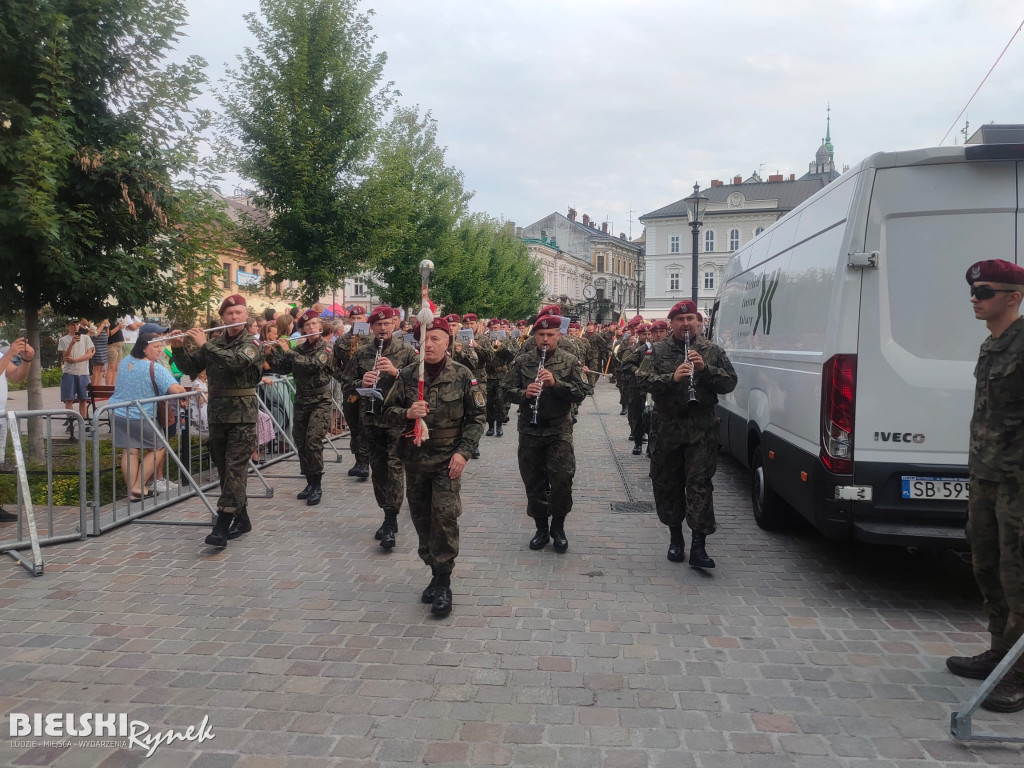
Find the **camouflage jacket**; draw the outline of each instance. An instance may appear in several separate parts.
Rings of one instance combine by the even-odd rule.
[[[620,374],[627,386],[634,388],[640,387],[637,377],[637,371],[643,360],[653,354],[653,345],[645,342],[637,342],[620,353]]]
[[[456,336],[452,336],[449,343],[448,354],[450,358],[473,371],[479,366],[479,359],[476,349],[469,346],[468,342],[459,341]],[[456,352],[456,343],[461,348]]]
[[[403,430],[393,447],[394,454],[410,464],[440,466],[446,464],[456,452],[468,460],[483,434],[486,412],[484,395],[476,385],[476,379],[468,368],[448,358],[436,379],[431,380],[426,372],[424,397],[430,410],[424,419],[429,431],[429,439],[421,446],[414,445],[411,434],[415,423],[406,417],[406,411],[418,398],[418,363],[402,368],[385,401],[385,417],[389,426]]]
[[[373,337],[369,335],[355,335],[350,331],[344,334],[335,341],[333,348],[333,374],[335,379],[342,384],[342,391],[347,396],[354,395],[354,388],[349,388],[344,376],[344,372],[353,354],[353,347],[356,351],[362,346],[370,343]]]
[[[491,357],[486,367],[487,379],[488,382],[500,382],[510,363],[515,359],[516,355],[515,346],[512,339],[507,338],[500,341],[501,345],[497,350],[493,350],[494,341],[490,341],[491,347]]]
[[[553,353],[546,356],[545,366],[554,376],[556,386],[543,388],[539,401],[537,425],[531,424],[535,400],[524,397],[527,387],[537,379],[540,357],[536,345],[532,349],[521,354],[515,359],[503,378],[501,386],[505,400],[520,404],[518,424],[519,431],[528,434],[541,436],[572,433],[571,406],[583,402],[588,392],[588,386],[582,377],[582,367],[577,358],[560,346]]]
[[[978,362],[975,369],[976,387],[973,413],[970,426],[969,468],[971,476],[983,480],[1024,482],[1024,317],[1016,319],[997,339],[990,336],[982,343]]]
[[[331,402],[330,386],[334,364],[334,352],[322,338],[316,338],[311,345],[306,341],[287,351],[282,350],[278,344],[267,345],[265,349],[272,372],[285,375],[292,373],[295,385],[295,400],[297,404],[306,403]]]
[[[691,410],[687,404],[688,399],[689,377],[677,382],[673,380],[675,369],[686,360],[683,353],[684,343],[671,336],[653,345],[653,352],[641,361],[636,374],[640,388],[652,394],[654,401],[654,415],[663,419],[682,424],[692,417],[714,415],[714,407],[718,400],[718,395],[731,392],[737,386],[737,377],[732,365],[722,349],[703,337],[698,337],[691,345],[704,359],[704,370],[694,373],[694,383],[699,406]]]
[[[378,342],[360,346],[345,368],[343,376],[343,384],[353,392],[358,388],[363,388],[362,378],[365,374],[373,369],[378,347]],[[410,364],[418,363],[417,355],[412,347],[396,336],[392,337],[382,353],[399,371]],[[396,378],[382,372],[377,379],[377,388],[386,396]],[[384,426],[381,415],[382,408],[377,408],[377,416],[367,414],[365,423],[371,426]]]
[[[210,423],[256,423],[259,407],[255,389],[262,377],[263,353],[252,335],[244,330],[232,338],[226,333],[208,340],[199,348],[190,337],[185,337],[182,348],[172,348],[172,362],[184,373],[193,378],[205,369],[208,377],[209,399],[208,411]]]

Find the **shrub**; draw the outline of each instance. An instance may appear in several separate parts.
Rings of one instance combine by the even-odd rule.
[[[41,370],[41,379],[42,387],[56,387],[60,385],[62,370],[60,367],[54,367]],[[27,389],[27,382],[19,382],[17,383],[9,383],[9,391],[22,391]]]

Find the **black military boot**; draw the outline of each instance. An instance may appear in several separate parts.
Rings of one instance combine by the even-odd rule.
[[[627,440],[631,442],[636,442],[636,438],[632,430],[631,430],[629,435],[628,436]]]
[[[322,474],[309,475],[309,479],[312,485],[312,489],[308,495],[306,502],[308,506],[314,506],[319,504],[322,499],[322,487],[321,489]]]
[[[548,521],[546,517],[542,518],[535,518],[536,529],[536,533],[529,543],[530,550],[540,550],[550,541]]]
[[[303,490],[298,493],[296,497],[299,500],[304,500],[308,498],[313,489],[312,475],[305,475],[306,481],[306,485]]]
[[[233,516],[223,511],[218,511],[216,520],[211,532],[205,539],[206,544],[214,547],[221,548],[226,547]]]
[[[435,589],[432,603],[431,614],[441,617],[446,616],[452,611],[453,598],[450,586],[450,573],[442,573],[436,575],[435,584]]]
[[[553,516],[551,521],[550,532],[553,549],[559,554],[567,552],[568,547],[568,541],[565,533],[564,526],[565,517],[557,517]]]
[[[1004,657],[1006,652],[990,649],[980,654],[970,657],[953,656],[946,659],[947,668],[955,675],[966,678],[982,680],[986,679]]]
[[[685,540],[681,526],[670,526],[670,546],[667,553],[667,560],[674,562],[685,562]]]
[[[496,424],[496,429],[495,433],[497,437],[503,437],[503,424],[500,420]]]
[[[642,454],[643,448],[643,443],[642,439],[635,442],[632,452],[632,455],[638,456]]]
[[[471,454],[471,458],[474,459],[479,459],[481,455],[481,454],[478,447],[474,448]]]
[[[619,416],[627,415],[627,408],[624,406],[622,406]]]
[[[495,432],[495,427],[493,421],[488,421],[488,428],[484,436],[494,436]]]
[[[380,537],[381,546],[385,551],[389,551],[396,545],[397,525],[397,512],[391,512],[385,511],[385,517],[384,522],[381,527],[381,539]]]
[[[245,506],[232,516],[231,524],[227,536],[228,539],[234,539],[252,530],[252,525]]]
[[[364,461],[359,461],[353,469],[354,476],[363,479],[369,478],[370,472],[368,462]]]
[[[357,459],[355,464],[348,470],[348,476],[353,477],[358,477],[358,471],[360,463]]]
[[[690,566],[703,569],[711,569],[715,568],[715,561],[709,557],[706,551],[705,546],[706,535],[704,533],[694,532],[690,555]]]
[[[989,695],[981,704],[983,708],[990,711],[1012,713],[1024,709],[1024,664],[1019,662],[1009,670],[1004,678],[1000,681]]]
[[[383,522],[375,532],[374,536],[377,541],[381,540],[383,532],[384,527]]]
[[[436,588],[437,576],[436,570],[432,568],[432,577],[428,585],[423,591],[421,595],[421,602],[425,604],[431,604],[434,600]]]

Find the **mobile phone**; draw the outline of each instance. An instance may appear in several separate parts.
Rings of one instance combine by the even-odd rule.
[[[23,328],[20,328],[18,334],[19,332],[19,338],[23,338],[27,340],[27,329]]]

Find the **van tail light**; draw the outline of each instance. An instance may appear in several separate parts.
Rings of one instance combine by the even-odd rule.
[[[835,474],[853,474],[853,440],[856,386],[856,355],[841,354],[830,358],[823,366],[821,417],[822,422],[820,459],[823,465]]]

